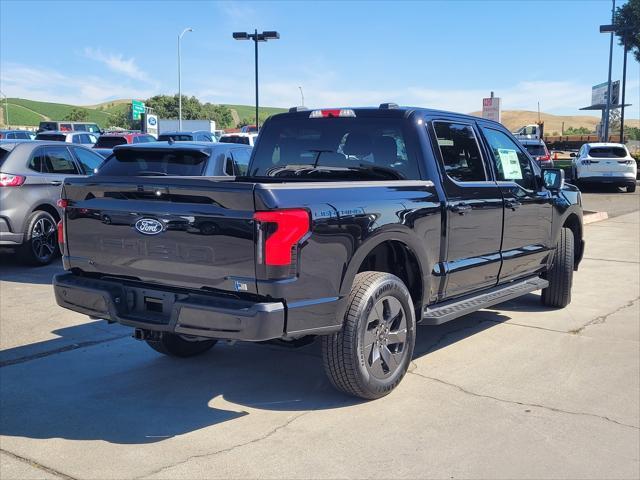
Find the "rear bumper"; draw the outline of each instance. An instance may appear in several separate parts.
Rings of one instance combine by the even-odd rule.
[[[579,181],[586,184],[590,183],[605,184],[620,186],[632,186],[636,184],[636,180],[635,175],[630,174],[628,175],[606,176],[600,176],[596,175],[592,176],[579,176]]]
[[[11,231],[8,221],[4,218],[0,217],[0,246],[17,246],[23,243],[23,233],[15,233]]]
[[[234,298],[174,290],[159,290],[155,287],[132,284],[116,281],[98,280],[67,273],[54,276],[53,285],[57,304],[74,311],[136,328],[221,339],[234,339],[246,341],[262,341],[285,337],[285,305],[281,302],[251,302]]]

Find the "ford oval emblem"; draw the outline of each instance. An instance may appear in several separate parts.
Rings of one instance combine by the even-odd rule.
[[[157,122],[155,117],[149,117],[148,121],[149,125],[155,126]]]
[[[135,223],[135,228],[141,233],[147,235],[155,235],[161,233],[163,230],[163,224],[157,220],[149,218],[142,218]]]

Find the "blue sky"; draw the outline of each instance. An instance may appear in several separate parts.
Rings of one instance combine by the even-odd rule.
[[[253,29],[279,31],[282,39],[260,45],[261,105],[286,106],[299,105],[301,85],[308,106],[367,105],[388,101],[466,112],[481,109],[481,98],[493,90],[503,99],[503,109],[536,109],[538,100],[546,113],[579,114],[578,108],[590,103],[590,86],[607,80],[608,37],[598,32],[598,24],[609,23],[611,4],[609,0],[543,1],[436,1],[315,2],[109,1],[22,1],[0,0],[0,87],[5,95],[77,104],[91,104],[118,98],[144,98],[157,93],[177,92],[176,36],[185,26],[195,30],[185,35],[182,46],[182,92],[215,103],[253,104],[253,43],[232,40],[231,31]],[[635,104],[627,113],[629,117],[640,117],[640,65],[629,56],[627,100]],[[614,79],[621,78],[622,48],[614,44]]]

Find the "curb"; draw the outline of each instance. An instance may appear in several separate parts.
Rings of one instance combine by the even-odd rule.
[[[609,218],[607,212],[602,212],[584,211],[583,216],[583,223],[584,225],[605,220]]]

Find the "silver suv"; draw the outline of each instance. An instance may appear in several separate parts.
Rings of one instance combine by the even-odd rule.
[[[24,261],[33,265],[45,265],[51,262],[58,253],[56,226],[61,217],[57,201],[60,197],[64,178],[75,175],[91,175],[105,159],[84,146],[55,142],[9,140],[0,142],[0,247],[12,247],[18,250]]]
[[[36,135],[35,140],[54,141],[87,145],[92,146],[97,142],[98,138],[95,134],[86,132],[53,131],[48,131],[44,132],[41,132]]]

